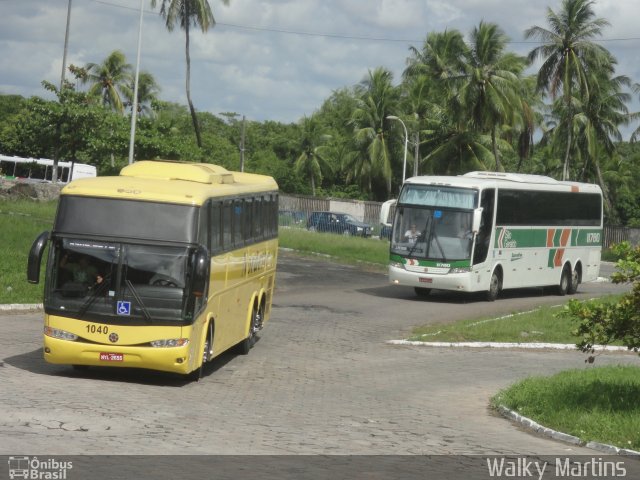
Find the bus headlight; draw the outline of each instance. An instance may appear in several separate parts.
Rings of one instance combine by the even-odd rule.
[[[391,267],[398,268],[404,268],[404,267],[403,263],[391,261],[389,264]]]
[[[64,340],[71,341],[76,341],[78,338],[78,336],[72,333],[62,330],[46,326],[45,325],[44,330],[44,334],[51,337]]]
[[[185,338],[179,338],[177,339],[163,339],[151,341],[150,343],[151,347],[162,348],[181,347],[186,345],[189,343],[189,339]]]
[[[450,269],[449,273],[453,274],[454,273],[466,273],[471,272],[471,267],[455,267]]]

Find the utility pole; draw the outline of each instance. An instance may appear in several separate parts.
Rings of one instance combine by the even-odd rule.
[[[134,156],[135,137],[138,105],[138,91],[139,73],[142,37],[143,15],[143,0],[140,0],[139,30],[138,34],[137,55],[135,74],[133,100],[131,120],[128,164],[132,164]]]
[[[66,65],[68,49],[68,45],[70,25],[70,16],[71,12],[72,0],[68,0],[68,7],[66,23],[65,37],[64,46],[62,68],[60,86],[60,90],[62,90],[64,86]]]
[[[241,137],[239,149],[240,151],[240,172],[244,172],[244,164],[245,142],[245,117],[244,114],[242,118],[241,131]]]
[[[414,145],[414,172],[413,176],[418,176],[419,162],[419,132],[417,131],[415,132]]]
[[[67,57],[68,49],[68,45],[70,26],[70,17],[72,4],[72,0],[68,0],[68,4],[66,24],[64,45],[62,66],[59,96],[62,92],[64,87],[66,66]],[[58,154],[56,153],[53,164],[52,169],[52,183],[56,184],[58,177]],[[60,125],[57,126],[58,133],[60,133]],[[60,95],[58,99],[61,99]],[[70,171],[70,176],[72,173]]]

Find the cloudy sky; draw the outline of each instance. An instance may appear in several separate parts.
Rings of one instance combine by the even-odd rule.
[[[536,45],[525,40],[523,32],[532,25],[546,26],[546,7],[558,10],[561,0],[231,0],[228,7],[219,0],[209,0],[218,25],[207,33],[193,32],[191,48],[192,68],[192,98],[197,109],[213,113],[236,112],[252,120],[294,122],[318,109],[333,90],[359,83],[370,70],[382,65],[391,70],[398,82],[411,46],[420,47],[428,32],[457,29],[466,34],[482,20],[499,24],[511,39],[510,49],[524,55]],[[0,0],[0,93],[46,96],[40,81],[60,82],[68,0]],[[123,50],[130,64],[136,64],[140,0],[72,0],[69,42],[67,63],[82,66],[89,62],[101,63],[112,50]],[[162,99],[186,104],[185,86],[184,33],[178,29],[169,34],[156,9],[151,9],[149,0],[144,0],[141,69],[153,74],[160,86]],[[601,43],[619,59],[619,72],[640,83],[640,32],[637,26],[640,15],[640,2],[636,0],[596,0],[594,6],[597,15],[607,19],[612,25],[605,29]]]

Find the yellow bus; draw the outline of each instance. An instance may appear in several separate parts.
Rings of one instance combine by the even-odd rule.
[[[44,294],[44,357],[47,362],[83,368],[90,366],[136,367],[182,374],[199,380],[205,363],[234,346],[245,355],[255,343],[257,333],[270,318],[277,257],[277,227],[278,191],[276,182],[270,177],[229,171],[213,164],[157,161],[139,161],[122,169],[119,176],[88,178],[73,181],[62,189],[52,231],[40,234],[31,247],[27,274],[29,282],[38,284],[43,254],[48,245]]]

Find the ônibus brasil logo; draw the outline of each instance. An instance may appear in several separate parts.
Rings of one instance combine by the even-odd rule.
[[[36,457],[20,456],[9,456],[8,462],[9,472],[9,478],[13,480],[18,478],[40,480],[67,480],[67,471],[73,468],[72,461],[60,461],[49,458],[41,460]]]

